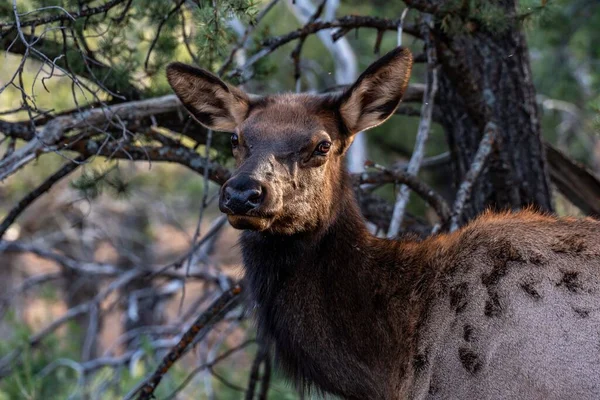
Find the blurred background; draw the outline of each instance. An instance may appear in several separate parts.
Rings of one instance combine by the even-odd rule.
[[[400,43],[411,48],[416,59],[407,99],[392,119],[357,139],[348,157],[349,170],[360,175],[367,159],[399,174],[405,173],[416,151],[422,153],[417,176],[451,205],[479,145],[486,123],[493,119],[503,133],[497,133],[498,148],[473,189],[472,201],[455,217],[460,225],[487,207],[516,208],[529,204],[563,215],[598,215],[600,204],[600,28],[600,3],[594,0],[478,1],[449,1],[439,8],[436,1],[240,0],[8,0],[0,4],[0,245],[0,399],[113,399],[136,396],[138,388],[208,305],[243,277],[237,235],[218,212],[216,196],[232,165],[228,133],[208,132],[192,120],[174,98],[165,78],[165,66],[173,60],[196,64],[255,94],[289,91],[331,92],[353,82],[364,68]],[[256,343],[250,306],[233,308],[167,373],[154,394],[160,399],[304,398],[273,369],[267,344]],[[374,234],[393,237],[410,231],[424,237],[444,225],[435,209],[418,195],[408,196],[399,227],[390,233],[390,221],[400,198],[399,184],[372,183],[356,186],[364,213]],[[464,88],[472,77],[487,108],[488,120],[479,121]],[[513,166],[522,161],[524,173],[497,185],[501,161]],[[513,198],[499,189],[528,182]],[[471,126],[474,140],[460,142],[468,136],[456,126]],[[418,147],[416,132],[426,131],[426,146]],[[531,142],[517,140],[522,130]],[[435,99],[431,105],[422,103],[423,96]]]

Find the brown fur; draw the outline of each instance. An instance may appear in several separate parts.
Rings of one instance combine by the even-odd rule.
[[[406,50],[396,49],[369,68],[346,93],[327,97],[285,94],[257,99],[242,95],[245,118],[239,123],[232,110],[211,110],[228,122],[203,114],[214,101],[207,93],[229,93],[218,79],[205,71],[184,78],[203,82],[191,85],[181,78],[181,66],[169,67],[170,81],[180,98],[197,118],[211,129],[226,125],[237,133],[240,144],[233,150],[238,168],[222,190],[241,182],[261,189],[259,205],[241,214],[224,207],[233,226],[245,229],[241,238],[244,266],[252,297],[256,303],[259,334],[274,343],[278,364],[298,386],[336,394],[346,399],[463,398],[492,399],[600,398],[600,223],[587,219],[560,219],[529,211],[499,214],[486,213],[456,233],[433,236],[421,241],[410,239],[393,241],[372,237],[365,228],[342,160],[355,132],[384,122],[395,110],[409,79],[411,56]],[[327,155],[315,152],[322,141],[333,143]],[[203,87],[195,98],[189,87]]]

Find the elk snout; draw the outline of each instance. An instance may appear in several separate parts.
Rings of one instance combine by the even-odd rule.
[[[225,183],[221,190],[220,199],[220,207],[221,211],[227,214],[240,215],[246,215],[251,211],[258,208],[263,202],[265,191],[262,186],[258,181],[247,176],[236,176]]]

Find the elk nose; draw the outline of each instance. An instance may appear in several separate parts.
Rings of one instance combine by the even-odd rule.
[[[222,191],[220,201],[220,205],[221,211],[230,214],[243,215],[260,206],[264,197],[264,192],[259,182],[253,179],[246,177],[237,177],[227,182]]]

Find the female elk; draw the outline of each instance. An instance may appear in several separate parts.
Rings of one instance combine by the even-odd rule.
[[[456,233],[433,236],[421,242],[410,240],[391,241],[374,237],[365,229],[342,158],[356,133],[381,124],[394,113],[407,86],[413,58],[407,49],[398,48],[371,65],[350,88],[340,95],[285,94],[253,98],[206,71],[178,63],[171,64],[167,71],[169,82],[189,112],[209,129],[232,132],[231,143],[238,169],[221,189],[220,207],[234,227],[242,229],[241,242],[244,266],[257,312],[259,333],[274,343],[279,364],[297,384],[352,399],[451,398],[503,399],[600,398],[600,223],[589,220],[559,219],[526,211],[513,214],[486,214]]]

